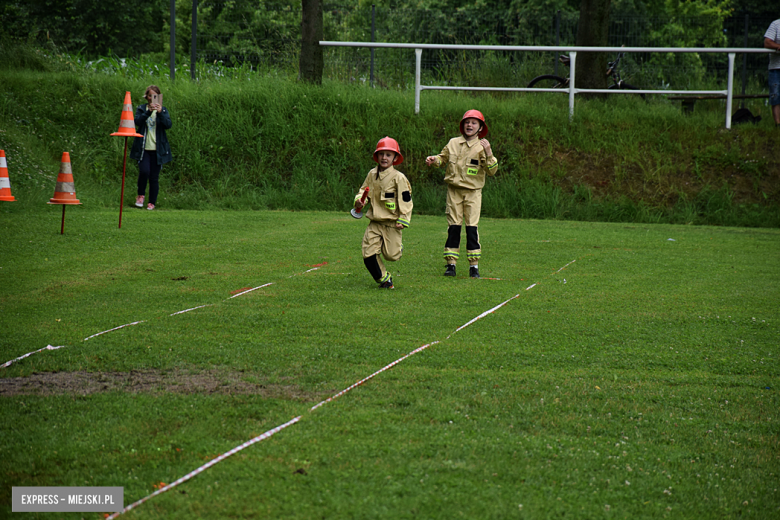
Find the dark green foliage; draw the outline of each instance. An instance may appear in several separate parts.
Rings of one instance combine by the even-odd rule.
[[[106,55],[112,52],[120,56],[133,56],[148,52],[160,50],[166,36],[162,31],[164,17],[169,16],[168,5],[164,0],[138,0],[122,2],[108,2],[100,0],[0,0],[1,31],[14,38],[42,43],[50,42],[71,52],[81,51],[88,56]]]
[[[198,29],[200,40],[198,55],[207,61],[220,60],[227,64],[237,64],[246,62],[254,64],[273,63],[289,60],[294,57],[290,51],[298,49],[301,41],[302,15],[300,0],[276,0],[272,1],[210,2],[201,0],[198,11]],[[182,15],[176,18],[187,23],[191,18],[190,1],[180,2],[178,9],[184,8]],[[190,53],[189,40],[179,44],[179,50]],[[322,18],[320,14],[320,21],[319,40],[322,36]],[[190,34],[191,27],[184,27],[184,34]]]
[[[14,41],[6,35],[0,36],[0,46],[3,58],[2,68],[7,69],[12,69],[27,70],[39,72],[51,72],[57,69],[56,62],[52,58],[51,51],[47,52],[39,46],[34,45],[27,43],[19,43]]]

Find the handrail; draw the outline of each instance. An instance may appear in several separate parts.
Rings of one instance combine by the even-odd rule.
[[[777,51],[760,48],[714,48],[710,47],[702,48],[652,47],[598,47],[576,46],[522,46],[488,45],[438,44],[404,43],[363,42],[319,41],[320,46],[366,47],[385,48],[435,49],[456,50],[519,51],[526,51],[609,52],[652,52],[709,53],[772,53]]]
[[[349,47],[387,48],[415,49],[415,114],[419,113],[421,90],[460,90],[514,92],[548,92],[569,94],[569,115],[571,120],[574,114],[574,96],[579,93],[630,94],[713,94],[726,95],[726,128],[731,129],[731,116],[733,93],[734,56],[738,53],[765,54],[777,52],[769,49],[755,48],[687,48],[665,47],[594,47],[572,46],[523,46],[489,45],[430,44],[412,43],[350,42],[327,41],[319,41],[320,46]],[[630,53],[637,52],[688,53],[711,53],[728,54],[728,75],[727,88],[723,90],[660,90],[578,89],[575,85],[576,57],[578,52],[619,52]],[[449,86],[420,85],[421,67],[421,55],[423,49],[434,50],[458,50],[560,52],[570,52],[569,88],[565,89],[487,87]]]

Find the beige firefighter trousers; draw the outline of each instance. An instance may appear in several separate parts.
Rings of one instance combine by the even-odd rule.
[[[387,273],[381,257],[389,261],[396,261],[401,258],[403,252],[402,237],[402,230],[395,227],[395,222],[393,221],[386,223],[371,221],[368,225],[363,238],[362,245],[362,253],[364,259],[378,254],[377,259],[383,278]]]

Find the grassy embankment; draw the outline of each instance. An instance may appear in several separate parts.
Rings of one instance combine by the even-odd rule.
[[[241,79],[212,78],[195,83],[184,77],[171,84],[167,79],[135,79],[139,74],[111,75],[80,72],[73,65],[25,51],[14,57],[6,45],[0,106],[0,141],[7,153],[13,191],[22,203],[39,204],[51,196],[62,151],[71,152],[78,196],[88,205],[111,206],[119,200],[123,139],[108,136],[117,129],[125,90],[130,90],[137,105],[147,83],[160,83],[175,124],[169,136],[177,159],[162,174],[161,208],[221,208],[313,210],[344,210],[372,163],[370,157],[377,140],[387,134],[399,139],[406,159],[402,168],[413,184],[417,214],[442,214],[444,201],[442,171],[424,167],[424,157],[437,152],[456,133],[459,119],[468,108],[478,108],[488,116],[491,143],[500,162],[500,174],[485,187],[483,209],[485,216],[638,222],[658,222],[780,227],[780,145],[768,109],[755,101],[748,108],[764,116],[762,123],[725,130],[723,102],[699,102],[693,115],[683,115],[678,105],[655,96],[645,103],[634,96],[612,96],[607,102],[578,100],[573,121],[568,120],[567,96],[551,94],[511,95],[423,92],[420,115],[413,114],[413,92],[328,83],[319,87],[299,83],[284,75],[243,74]],[[136,167],[129,162],[126,202],[133,196]]]

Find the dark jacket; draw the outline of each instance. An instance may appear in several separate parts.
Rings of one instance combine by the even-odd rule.
[[[173,158],[165,130],[172,128],[172,121],[167,108],[163,106],[161,112],[157,114],[156,136],[157,156],[157,164],[163,165],[173,160]],[[130,158],[140,161],[145,151],[144,148],[147,132],[147,119],[151,116],[152,112],[147,110],[147,104],[139,106],[136,111],[134,120],[137,131],[145,137],[141,138],[135,137],[130,154]]]

